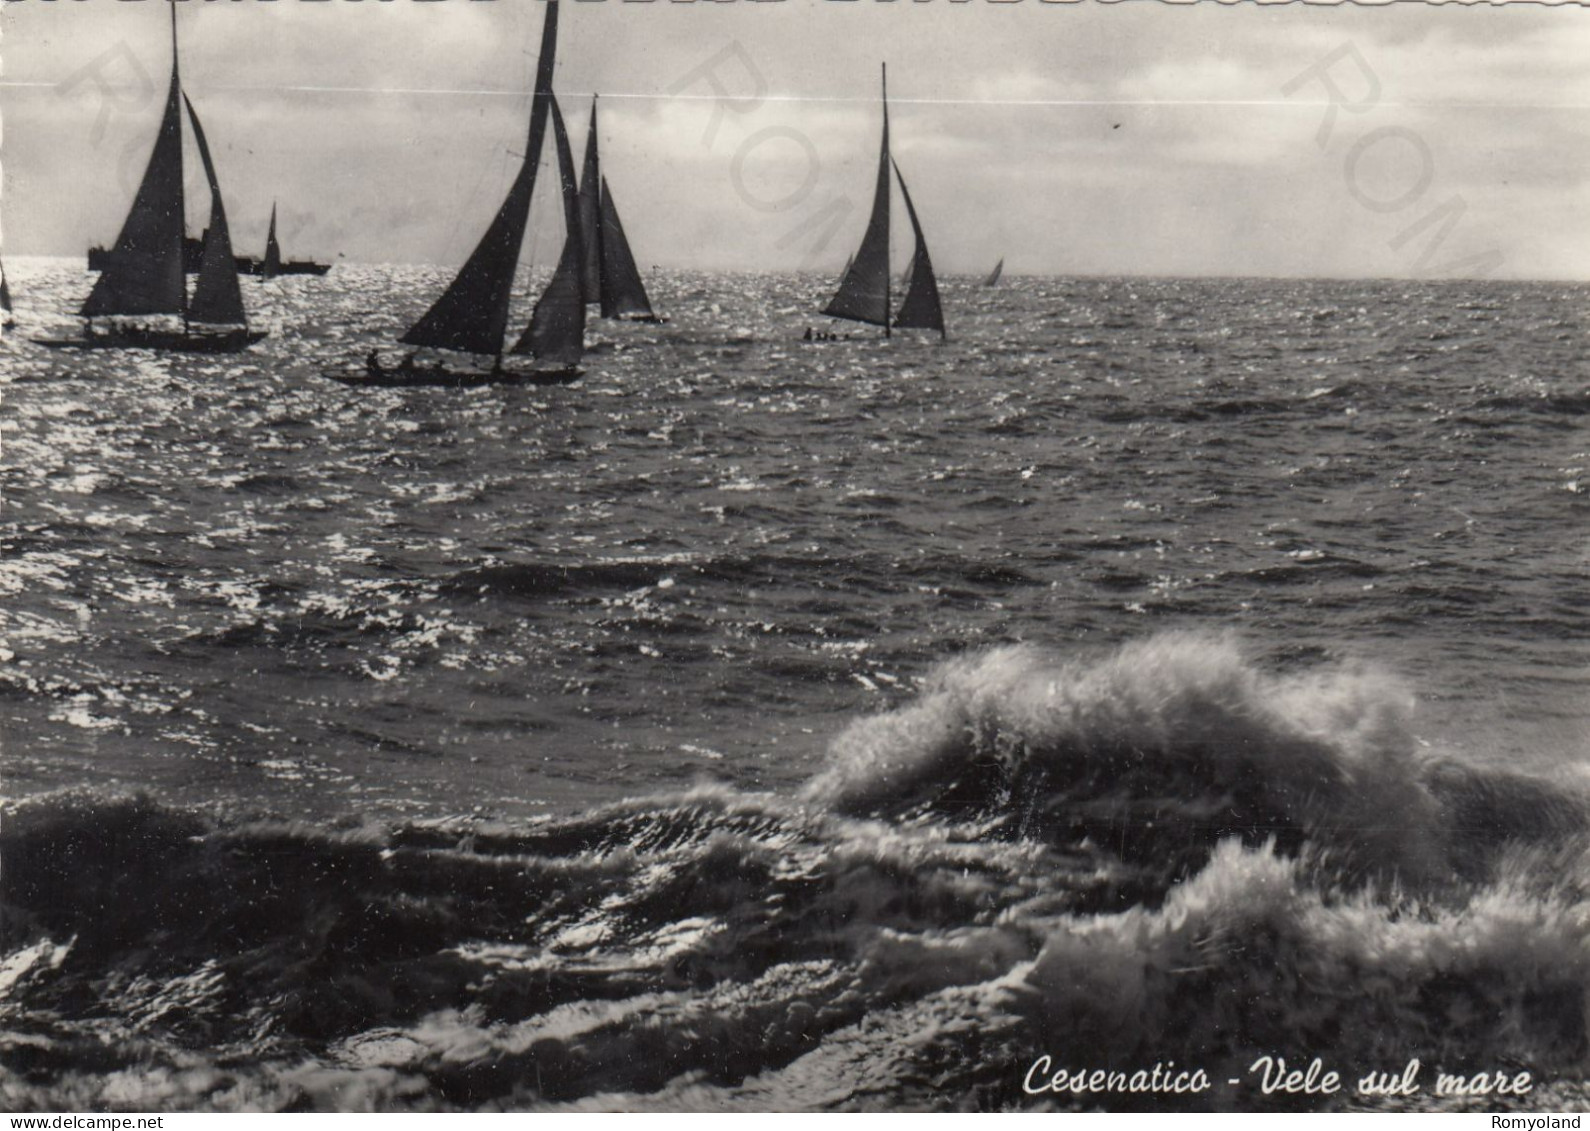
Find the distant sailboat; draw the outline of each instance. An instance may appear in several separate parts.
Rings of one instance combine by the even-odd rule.
[[[9,328],[15,325],[12,316],[12,302],[3,266],[0,264],[0,313],[3,313],[3,318],[0,318],[0,327]]]
[[[259,272],[264,278],[273,278],[282,272],[282,261],[276,233],[276,206],[273,202],[269,224],[265,252]]]
[[[1001,278],[1003,267],[1003,259],[1001,258],[991,273],[983,282],[983,286],[990,287],[997,285]]]
[[[283,260],[277,236],[277,209],[273,201],[264,255],[261,259],[238,258],[238,270],[268,279],[283,275],[324,275],[330,270],[330,265],[307,260]]]
[[[826,315],[883,326],[888,337],[891,327],[935,329],[947,337],[936,283],[925,239],[906,184],[890,153],[885,69],[883,73],[883,121],[882,144],[872,212],[862,242],[836,294],[823,311]],[[906,296],[891,324],[889,254],[891,168],[900,188],[914,232],[915,241]]]
[[[39,341],[58,348],[141,348],[209,353],[237,353],[267,335],[248,328],[217,174],[200,120],[180,83],[175,3],[171,7],[172,68],[167,100],[151,157],[123,228],[79,314],[85,319],[83,339]],[[209,223],[202,240],[198,276],[192,297],[188,296],[184,276],[184,202],[181,121],[184,106],[206,176],[211,202]],[[92,319],[151,316],[179,315],[181,328],[147,323],[113,323],[105,330],[96,329]]]
[[[548,0],[532,101],[528,145],[519,172],[490,226],[447,290],[399,340],[406,345],[494,357],[490,371],[451,369],[445,364],[417,365],[412,352],[399,365],[383,365],[376,350],[370,352],[362,377],[333,376],[359,384],[462,386],[495,383],[564,384],[581,375],[575,364],[583,354],[584,309],[580,285],[581,228],[571,149],[552,91],[558,12],[557,0]],[[535,308],[530,323],[509,352],[554,362],[557,368],[509,369],[503,363],[513,282],[527,226],[539,159],[550,114],[561,173],[567,239],[556,272]]]
[[[597,111],[597,100],[593,98],[589,127],[578,193],[579,217],[583,248],[580,264],[580,280],[584,303],[600,305],[601,317],[648,322],[662,322],[654,313],[629,245],[607,182],[600,169]]]

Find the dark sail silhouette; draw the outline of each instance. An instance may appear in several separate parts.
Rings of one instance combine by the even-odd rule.
[[[915,242],[909,286],[894,323],[897,328],[935,329],[944,335],[945,329],[937,286],[924,236],[908,190],[897,164],[893,165],[913,230]]]
[[[168,94],[155,144],[129,213],[105,265],[80,312],[86,318],[107,315],[184,314],[186,306],[183,266],[184,204],[181,135],[181,92],[176,39],[175,3],[171,7],[172,33],[172,66]]]
[[[534,89],[527,150],[516,179],[488,229],[447,290],[400,341],[406,344],[501,356],[503,352],[513,281],[528,221],[539,157],[546,132],[555,51],[558,4],[553,0],[547,6]]]
[[[3,266],[0,264],[0,310],[6,317],[0,320],[0,325],[9,326],[13,324],[12,320],[9,316],[12,312],[12,301]]]
[[[448,289],[422,318],[399,339],[406,344],[485,354],[501,354],[506,330],[513,278],[525,229],[535,176],[535,160],[527,158],[491,225]],[[548,20],[557,8],[549,4]]]
[[[207,323],[247,324],[219,183],[205,135],[192,103],[184,96],[184,100],[211,194],[210,220],[203,237],[203,258],[188,312],[190,320]]]
[[[640,320],[656,320],[605,177],[601,181],[601,310],[602,317]]]
[[[925,239],[904,181],[890,155],[886,65],[882,73],[882,99],[883,125],[879,163],[872,212],[860,246],[850,262],[839,289],[822,312],[827,315],[883,326],[887,337],[892,327],[937,329],[944,334],[942,311]],[[890,321],[890,172],[892,167],[899,182],[916,238],[913,255],[906,277],[909,281],[906,299],[896,320]]]
[[[267,278],[273,278],[281,273],[282,265],[281,254],[276,232],[276,206],[273,201],[264,256],[260,263],[259,274]]]
[[[446,365],[416,365],[413,353],[397,366],[383,365],[376,350],[371,352],[361,374],[331,373],[327,375],[353,384],[462,386],[500,382],[565,383],[580,375],[572,366],[583,353],[583,305],[579,292],[580,232],[570,147],[552,89],[558,15],[558,0],[547,0],[530,115],[528,144],[517,176],[486,232],[447,289],[400,340],[403,344],[491,356],[495,359],[489,373],[450,370]],[[562,369],[512,370],[503,367],[512,288],[524,239],[549,115],[553,121],[561,171],[567,237],[561,262],[525,333],[518,338],[511,352],[556,361]],[[572,321],[568,312],[571,305],[578,310],[578,321]]]
[[[599,152],[597,105],[594,97],[578,195],[579,213],[582,234],[581,287],[586,303],[600,303],[602,317],[641,321],[659,321],[653,310],[618,214],[609,186],[601,172]]]
[[[152,152],[129,213],[113,248],[102,256],[99,275],[79,313],[88,320],[81,340],[38,340],[54,348],[144,348],[213,353],[237,352],[267,335],[248,330],[217,174],[200,120],[181,86],[177,39],[176,6],[171,4],[172,67],[167,99]],[[181,119],[184,104],[203,166],[210,195],[210,219],[200,248],[198,278],[193,296],[187,296],[184,275],[185,253],[183,167]],[[171,314],[182,316],[181,331],[158,325],[118,323],[103,333],[95,329],[92,318]]]
[[[598,304],[601,299],[601,192],[600,163],[598,149],[597,98],[593,96],[589,124],[578,192],[579,217],[582,240],[581,284],[584,303]]]
[[[548,286],[536,304],[529,324],[514,348],[513,353],[527,354],[564,364],[574,364],[582,358],[585,315],[585,304],[581,287],[582,256],[585,248],[576,180],[571,148],[556,97],[550,103],[567,235],[558,265]]]
[[[1002,274],[1003,264],[1003,259],[1001,258],[991,273],[984,281],[983,286],[988,287],[995,286],[1000,280]]]
[[[884,326],[886,335],[889,331],[890,281],[889,277],[890,181],[890,160],[886,65],[883,70],[883,123],[879,165],[872,211],[863,239],[838,290],[823,312],[827,315]]]

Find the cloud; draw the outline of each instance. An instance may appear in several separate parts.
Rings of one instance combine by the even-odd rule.
[[[942,269],[979,272],[1002,253],[1018,271],[1382,274],[1399,268],[1385,241],[1455,194],[1468,204],[1457,238],[1503,249],[1510,273],[1584,275],[1584,242],[1563,231],[1572,216],[1584,231],[1583,176],[1570,156],[1586,149],[1590,28],[1577,13],[1399,5],[1387,9],[1202,5],[890,4],[792,0],[778,4],[564,4],[556,78],[577,148],[583,144],[588,93],[601,91],[607,168],[642,263],[777,270],[836,265],[859,239],[877,167],[879,62],[889,62],[892,141]],[[514,173],[544,8],[541,4],[283,3],[181,7],[183,76],[212,136],[240,245],[260,239],[272,200],[294,219],[292,254],[456,264],[475,242]],[[136,4],[6,5],[6,234],[21,252],[71,254],[115,234],[152,135],[170,54],[162,7]],[[1345,156],[1368,132],[1389,127],[1417,132],[1435,166],[1428,191],[1402,216],[1368,211],[1344,179]],[[1364,113],[1337,113],[1327,147],[1317,146],[1325,87],[1285,85],[1343,45],[1351,45],[1379,83],[1380,101]],[[1409,174],[1384,142],[1359,163],[1360,189],[1385,198]],[[731,94],[767,96],[721,107],[704,79],[675,90],[713,57]],[[62,81],[101,65],[114,114],[91,81],[63,94]],[[557,204],[543,193],[536,230],[558,231]]]

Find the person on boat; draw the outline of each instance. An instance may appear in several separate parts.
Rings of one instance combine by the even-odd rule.
[[[805,330],[803,340],[809,342],[813,340],[813,330],[809,325]]]
[[[405,373],[412,373],[415,369],[415,352],[412,351],[405,356],[398,366],[399,370]]]
[[[372,348],[368,354],[366,361],[368,370],[372,372],[378,372],[382,368],[380,362],[377,349]]]

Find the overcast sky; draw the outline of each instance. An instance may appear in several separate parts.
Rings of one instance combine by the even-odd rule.
[[[859,242],[872,192],[879,132],[878,63],[888,61],[893,152],[909,183],[940,272],[986,272],[1000,256],[1019,273],[1394,276],[1447,272],[1524,278],[1590,278],[1590,12],[1578,7],[1312,6],[900,2],[640,3],[563,1],[555,84],[579,148],[593,91],[601,94],[605,170],[641,266],[835,271]],[[374,261],[459,263],[494,214],[521,154],[544,5],[535,0],[256,1],[180,5],[181,73],[214,149],[238,250],[259,253],[273,200],[287,255]],[[73,254],[114,239],[151,146],[171,63],[165,3],[104,0],[44,4],[36,0],[2,6],[3,232],[5,254]],[[538,192],[531,253],[544,262],[562,238],[553,193]],[[189,159],[191,228],[207,210],[197,160]],[[1321,68],[1354,111],[1337,111],[1329,127]],[[740,102],[723,103],[699,71],[713,60],[718,83]],[[899,205],[898,262],[908,247]]]

